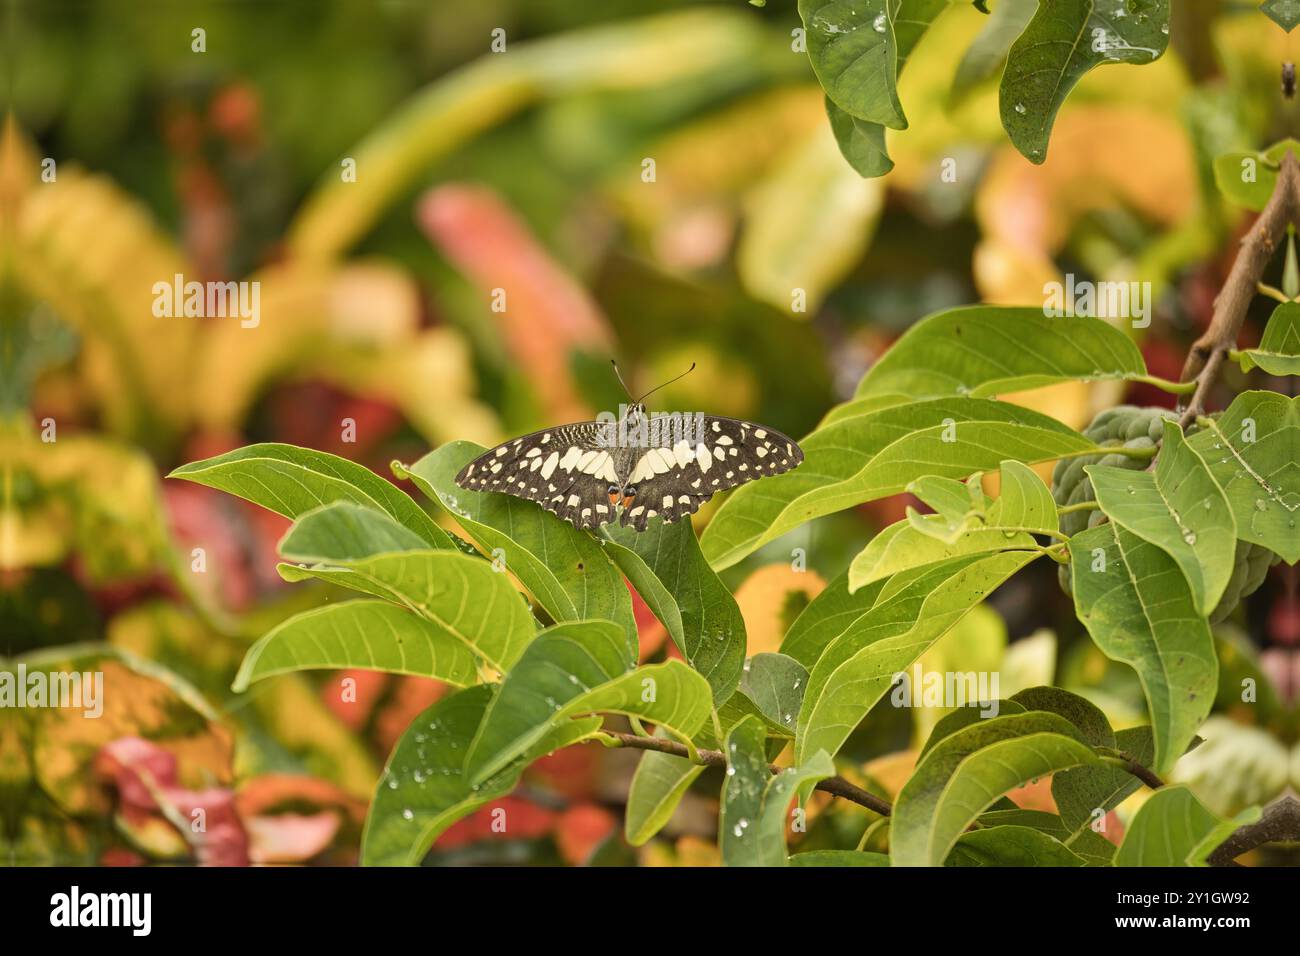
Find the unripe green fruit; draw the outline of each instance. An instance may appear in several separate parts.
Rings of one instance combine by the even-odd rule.
[[[1169,409],[1140,407],[1125,405],[1103,411],[1082,431],[1085,436],[1103,447],[1154,448],[1163,435],[1163,419],[1177,417]],[[1218,623],[1228,617],[1242,599],[1263,585],[1269,567],[1280,559],[1270,549],[1244,541],[1237,540],[1233,571],[1220,601],[1209,617],[1210,623]],[[1122,454],[1107,454],[1060,460],[1056,465],[1052,477],[1052,495],[1060,507],[1095,501],[1095,492],[1084,468],[1095,464],[1110,465],[1133,470],[1144,470],[1151,464],[1147,459],[1130,457]],[[1084,510],[1060,515],[1060,531],[1071,536],[1108,520],[1101,510]],[[1069,566],[1059,568],[1060,583],[1068,594],[1071,590]]]

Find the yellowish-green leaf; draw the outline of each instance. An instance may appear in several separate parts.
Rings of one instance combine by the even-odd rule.
[[[796,761],[821,750],[834,755],[873,705],[886,693],[898,673],[903,672],[932,644],[1009,577],[1039,556],[1037,552],[1010,551],[988,555],[965,556],[892,578],[869,610],[853,621],[826,648],[811,671],[800,714],[796,739]]]
[[[363,466],[331,454],[285,444],[266,443],[247,446],[216,457],[184,465],[172,471],[169,477],[191,481],[231,493],[292,519],[321,506],[339,501],[351,502],[383,511],[434,547],[453,548],[452,539],[404,493]]]
[[[708,681],[678,659],[634,670],[636,661],[630,660],[623,630],[611,622],[585,621],[555,625],[539,634],[505,678],[466,756],[465,772],[472,784],[483,782],[573,717],[596,713],[619,713],[652,722],[677,739],[688,740],[706,720],[712,707]]]
[[[1206,808],[1186,786],[1170,785],[1160,789],[1142,804],[1126,831],[1124,839],[1115,857],[1115,865],[1123,867],[1161,867],[1204,866],[1209,855],[1236,829],[1259,819],[1260,811],[1255,807],[1245,811],[1230,820],[1222,820]]]
[[[332,604],[298,614],[272,629],[247,651],[233,685],[234,691],[245,691],[252,683],[275,675],[299,670],[356,668],[436,678],[461,687],[477,682],[477,663],[471,646],[427,617],[381,600],[358,600]]]
[[[1201,455],[1186,441],[1177,423],[1166,419],[1160,452],[1154,472],[1095,465],[1084,468],[1091,480],[1098,504],[1111,520],[1134,535],[1164,551],[1176,563],[1186,579],[1197,611],[1207,615],[1216,607],[1233,572],[1235,549],[1227,545],[1237,539],[1236,526],[1227,498]]]
[[[762,721],[755,717],[746,717],[728,732],[724,751],[728,761],[728,770],[722,792],[719,825],[719,842],[724,864],[731,866],[785,866],[787,858],[785,839],[788,807],[799,788],[834,775],[834,767],[828,755],[821,751],[797,768],[787,768],[774,776],[769,768],[765,747],[765,731]]]
[[[482,685],[447,695],[417,717],[399,739],[375,791],[362,838],[361,863],[367,866],[417,866],[438,836],[452,824],[482,806],[511,792],[524,769],[530,761],[583,738],[599,727],[599,717],[567,722],[525,755],[479,786],[473,786],[461,770],[466,752],[493,695],[494,687]]]
[[[1256,367],[1273,376],[1300,376],[1300,304],[1288,302],[1278,304],[1270,318],[1258,347],[1240,352],[1238,359],[1243,370],[1248,371]]]
[[[278,569],[286,580],[295,581],[317,578],[384,599],[419,616],[463,645],[497,672],[509,670],[536,632],[536,623],[526,603],[505,574],[494,571],[489,562],[454,551],[429,551],[425,550],[375,556],[357,561],[308,566],[281,564]]]
[[[457,519],[464,531],[498,564],[517,578],[556,622],[589,619],[613,620],[623,627],[631,647],[636,645],[636,628],[629,595],[621,575],[595,537],[571,526],[533,502],[510,495],[468,490],[455,484],[455,476],[465,464],[486,450],[473,442],[459,441],[446,444],[409,466],[393,465],[399,477],[409,478],[425,494]]]
[[[1015,461],[1002,462],[1001,475],[1002,495],[985,510],[970,510],[958,519],[955,512],[930,515],[909,514],[908,519],[890,526],[877,535],[850,565],[849,588],[853,590],[904,571],[929,565],[962,555],[1007,550],[1032,550],[1038,547],[1034,534],[1052,534],[1058,530],[1057,510],[1048,488],[1032,470]],[[951,482],[965,493],[965,504],[970,507],[969,491],[959,483]],[[954,509],[961,499],[953,498]]]
[[[1110,522],[1074,535],[1069,544],[1072,561],[1072,588],[1078,615],[1099,648],[1110,658],[1127,664],[1136,670],[1149,706],[1155,744],[1155,771],[1165,773],[1186,749],[1211,708],[1217,687],[1218,666],[1208,622],[1196,609],[1189,586],[1177,564],[1164,551]]]
[[[936,313],[914,324],[868,372],[857,387],[856,398],[899,392],[918,398],[951,395],[992,396],[1073,380],[1130,380],[1147,374],[1140,351],[1125,333],[1097,317],[1048,317],[1042,308],[988,306],[968,306]]]
[[[1002,402],[970,398],[943,398],[887,407],[843,418],[815,431],[802,442],[806,460],[798,469],[738,488],[720,508],[702,535],[700,545],[714,568],[724,568],[806,521],[904,490],[913,481],[927,475],[959,479],[995,468],[1008,459],[1029,463],[1086,453],[1098,446],[1053,418]]]
[[[294,523],[279,543],[278,550],[283,557],[293,561],[314,563],[355,560],[379,554],[411,550],[427,550],[428,542],[383,511],[345,501],[337,501],[303,513]]]
[[[1043,712],[1028,712],[979,721],[947,737],[927,754],[899,793],[891,820],[891,862],[896,866],[941,866],[966,828],[1003,794],[1036,778],[1100,760],[1072,724],[1060,716]]]
[[[1251,391],[1240,394],[1218,419],[1203,419],[1204,427],[1189,439],[1189,444],[1203,456],[1231,505],[1239,538],[1271,549],[1290,565],[1300,561],[1300,425],[1300,400],[1264,391]]]

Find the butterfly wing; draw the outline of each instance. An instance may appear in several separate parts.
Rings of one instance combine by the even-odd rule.
[[[756,479],[789,471],[803,462],[803,453],[796,442],[774,429],[747,421],[702,415],[697,432],[669,447],[647,447],[634,466],[628,483],[636,489],[635,501],[621,514],[620,523],[642,532],[651,518],[659,517],[669,524],[694,512],[715,493],[731,489]]]
[[[456,484],[469,490],[505,493],[533,501],[578,528],[592,529],[613,519],[616,515],[607,495],[607,486],[619,483],[614,468],[612,440],[614,432],[607,422],[583,422],[539,431],[514,439],[488,450],[467,464],[456,476]]]

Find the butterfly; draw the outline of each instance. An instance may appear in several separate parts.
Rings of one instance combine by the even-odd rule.
[[[798,466],[805,456],[796,442],[772,428],[751,422],[701,414],[648,414],[643,400],[662,385],[622,408],[619,418],[562,425],[524,435],[492,448],[465,465],[454,481],[467,490],[505,493],[533,501],[578,529],[593,529],[615,520],[640,532],[656,517],[669,524],[698,510],[712,495],[767,476],[784,473]]]

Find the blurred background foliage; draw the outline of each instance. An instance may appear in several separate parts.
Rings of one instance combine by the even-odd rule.
[[[331,595],[275,576],[274,545],[286,522],[214,491],[158,478],[175,465],[254,441],[289,441],[346,456],[380,471],[452,438],[484,442],[617,406],[622,393],[607,368],[613,356],[643,390],[697,362],[697,371],[657,395],[657,406],[755,418],[798,436],[811,429],[899,333],[928,312],[968,302],[1035,304],[1057,278],[1153,281],[1156,319],[1139,340],[1152,374],[1176,379],[1187,345],[1204,326],[1244,221],[1215,191],[1211,162],[1224,151],[1260,149],[1292,130],[1296,107],[1279,93],[1278,64],[1294,57],[1289,38],[1246,3],[1176,3],[1170,53],[1149,67],[1111,66],[1088,74],[1059,115],[1046,164],[1032,167],[1004,139],[996,108],[997,69],[953,62],[988,21],[969,4],[957,4],[925,35],[899,85],[912,127],[888,133],[896,168],[883,179],[861,180],[839,156],[807,58],[795,49],[795,3],[485,0],[472,3],[340,0],[84,2],[9,0],[4,28],[6,113],[0,144],[0,468],[0,652],[29,661],[97,661],[128,708],[94,724],[62,711],[0,718],[0,856],[15,862],[350,862],[379,765],[408,720],[442,692],[434,682],[364,673],[278,677],[237,698],[228,688],[245,646],[278,620]],[[635,755],[585,747],[542,760],[510,799],[511,834],[491,834],[486,809],[445,834],[429,862],[711,864],[718,781],[705,773],[661,838],[633,852],[617,826]],[[1241,745],[1208,744],[1189,773],[1215,811],[1229,815],[1287,779],[1300,626],[1294,571],[1283,567],[1224,634],[1226,683],[1217,729]],[[1054,682],[1093,697],[1121,727],[1145,718],[1136,677],[1091,646],[1047,567],[1011,582],[935,647],[925,669],[1000,670],[1004,698],[1022,686]],[[751,653],[775,649],[790,621],[877,529],[903,515],[902,495],[805,526],[724,572],[745,614]],[[894,793],[938,713],[878,708],[846,750],[863,784]],[[260,281],[261,323],[154,316],[152,284],[185,279]],[[1080,427],[1110,403],[1167,404],[1153,388],[1078,384],[1009,397]],[[856,807],[815,814],[804,847],[856,846],[864,822]],[[200,793],[229,811],[200,839],[177,822]],[[666,654],[663,627],[638,603],[644,657]],[[1257,676],[1269,706],[1233,706],[1239,673]],[[1041,786],[1017,797],[1027,807],[1051,798]],[[1267,302],[1246,334],[1258,337]]]

